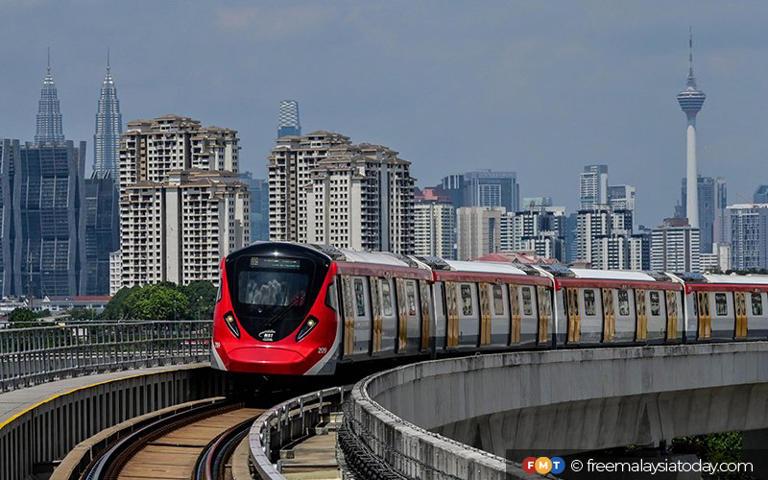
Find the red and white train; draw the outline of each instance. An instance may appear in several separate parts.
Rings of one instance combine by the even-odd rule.
[[[458,353],[542,348],[546,349],[609,345],[633,345],[719,341],[764,340],[768,337],[768,276],[705,275],[591,270],[551,266],[532,266],[498,262],[458,261],[397,255],[384,252],[366,253],[323,246],[265,242],[257,243],[233,253],[222,261],[220,289],[214,314],[212,365],[221,370],[268,375],[332,375],[340,364],[409,356],[438,356]]]

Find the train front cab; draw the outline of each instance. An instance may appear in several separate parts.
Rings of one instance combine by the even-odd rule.
[[[682,341],[684,328],[682,297],[682,284],[664,276],[654,276],[639,272],[606,272],[584,269],[570,269],[555,272],[555,296],[558,346],[572,347],[623,344],[649,344],[678,343]]]
[[[334,298],[335,284],[334,280],[335,266],[329,257],[310,247],[289,243],[261,242],[232,253],[221,262],[220,290],[214,312],[212,362],[214,368],[240,373],[252,373],[266,375],[314,375],[334,373],[337,339],[339,329]]]
[[[738,276],[711,274],[697,275],[689,274],[683,277],[686,282],[686,307],[687,312],[686,333],[688,340],[702,342],[718,342],[748,340],[765,340],[768,335],[768,276]]]

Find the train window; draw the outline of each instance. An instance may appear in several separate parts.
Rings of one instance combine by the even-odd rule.
[[[492,285],[493,301],[493,305],[494,315],[504,315],[504,310],[502,289],[501,285]]]
[[[592,316],[596,315],[595,291],[591,289],[584,289],[584,294],[585,316]]]
[[[365,297],[363,281],[361,278],[354,278],[354,291],[356,308],[356,312],[358,317],[365,317]]]
[[[471,285],[467,284],[462,284],[460,289],[461,293],[462,309],[462,316],[471,316],[473,313],[473,306],[471,290]]]
[[[716,293],[715,296],[716,316],[727,316],[727,299],[725,293]]]
[[[416,286],[415,282],[411,281],[406,282],[406,287],[407,307],[409,316],[417,316]]]
[[[383,279],[381,283],[382,289],[382,298],[383,314],[388,317],[393,315],[393,302],[391,288],[389,280]]]
[[[650,291],[649,293],[651,316],[659,316],[661,312],[660,311],[660,296],[658,291]]]
[[[618,289],[618,296],[619,316],[630,316],[629,292],[625,289]]]
[[[759,293],[751,293],[752,313],[753,316],[762,316],[763,312],[762,295]]]
[[[533,315],[532,298],[532,293],[530,287],[522,287],[521,290],[523,306],[523,314],[527,316]]]

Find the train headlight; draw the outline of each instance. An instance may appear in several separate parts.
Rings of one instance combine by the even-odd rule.
[[[313,316],[310,316],[300,329],[296,337],[296,340],[299,341],[308,335],[316,326],[319,322],[319,320]]]
[[[224,315],[224,320],[227,326],[234,336],[239,339],[241,334],[238,326],[234,316],[231,311]]]

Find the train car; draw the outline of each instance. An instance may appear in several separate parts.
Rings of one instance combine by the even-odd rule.
[[[426,358],[518,349],[565,348],[764,339],[768,337],[768,276],[703,275],[569,268],[557,265],[531,266],[502,262],[445,260],[441,258],[404,256],[385,252],[366,252],[284,242],[260,242],[230,254],[221,263],[221,282],[214,314],[212,353],[213,368],[234,372],[267,375],[334,375],[339,366],[401,358]]]
[[[632,271],[609,271],[551,266],[538,267],[551,273],[554,279],[557,344],[561,346],[592,346],[614,344],[637,344],[678,343],[683,340],[683,282],[667,274]]]
[[[545,272],[525,266],[499,262],[457,261],[434,258],[421,259],[433,269],[432,295],[434,300],[435,322],[434,349],[437,354],[479,350],[504,350],[514,348],[552,348],[554,329],[552,309],[552,280]]]
[[[764,340],[768,337],[768,276],[762,275],[685,274],[679,277],[685,282],[686,302],[686,336],[689,341],[705,342],[709,341]]]

